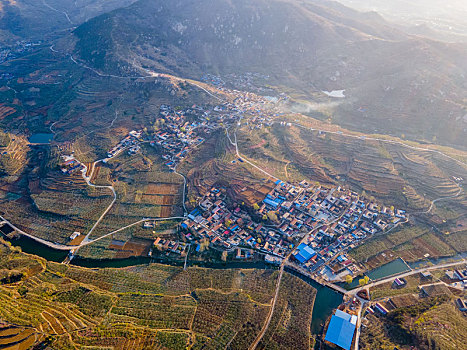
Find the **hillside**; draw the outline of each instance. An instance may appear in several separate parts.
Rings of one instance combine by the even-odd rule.
[[[453,145],[463,148],[467,146],[465,111],[466,87],[462,78],[467,70],[467,46],[433,41],[403,33],[375,13],[361,13],[334,2],[325,1],[265,0],[255,1],[241,0],[233,2],[204,0],[200,1],[178,0],[169,2],[141,0],[128,7],[120,9],[95,18],[77,28],[74,33],[78,40],[76,49],[82,59],[99,69],[127,75],[146,74],[147,69],[200,79],[206,72],[222,76],[231,73],[238,75],[248,72],[262,73],[268,77],[267,83],[279,92],[284,91],[297,99],[331,106],[325,112],[333,115],[333,121],[358,131],[385,133]],[[320,91],[329,91],[345,89],[345,99],[328,98]],[[438,127],[440,122],[445,126],[442,130]]]
[[[43,259],[22,253],[0,239],[0,348],[28,349],[34,345],[42,349],[76,349],[80,348],[109,349],[209,349],[217,348],[246,349],[259,332],[268,312],[278,273],[272,270],[259,270],[183,268],[155,264],[135,266],[126,268],[89,269],[48,262]],[[289,316],[277,319],[277,336],[289,339],[290,348],[309,348],[310,331],[301,320],[310,318],[316,290],[296,277],[287,274],[284,278],[284,288],[276,309]]]
[[[0,42],[12,43],[17,40],[44,40],[44,35],[74,27],[88,20],[93,17],[123,6],[130,4],[136,0],[47,0],[40,1],[35,0],[0,0]]]

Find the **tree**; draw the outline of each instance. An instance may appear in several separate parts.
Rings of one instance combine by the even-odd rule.
[[[253,209],[255,210],[259,210],[260,208],[260,206],[256,203],[253,204]]]
[[[347,284],[351,284],[353,280],[352,276],[350,275],[346,275],[345,277],[345,281]]]
[[[276,212],[272,211],[270,211],[267,213],[267,217],[272,221],[275,222],[279,221],[278,220]]]
[[[362,286],[366,285],[369,281],[369,277],[367,276],[363,277],[365,278],[359,279],[359,285]]]

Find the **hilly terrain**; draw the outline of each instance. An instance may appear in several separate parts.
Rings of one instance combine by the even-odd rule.
[[[12,43],[18,40],[26,40],[30,39],[35,40],[42,39],[47,35],[75,27],[93,17],[120,7],[131,4],[134,0],[65,0],[0,0],[0,43]]]
[[[466,148],[466,86],[463,78],[467,67],[465,44],[451,44],[408,35],[373,12],[362,13],[331,1],[294,1],[290,0],[256,1],[200,1],[178,0],[169,2],[140,0],[130,6],[98,16],[78,27],[74,32],[77,41],[75,49],[81,59],[99,70],[128,75],[141,75],[150,70],[199,79],[207,73],[221,75],[254,72],[267,76],[267,84],[278,92],[284,92],[305,105],[309,111],[317,111],[331,117],[332,122],[361,131],[383,133],[431,142],[437,142],[462,148]],[[345,90],[345,98],[339,99],[326,96],[323,91]],[[442,121],[443,128],[438,127]]]

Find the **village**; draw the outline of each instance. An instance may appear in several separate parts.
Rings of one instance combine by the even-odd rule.
[[[249,208],[243,205],[231,207],[227,201],[225,188],[213,187],[203,197],[196,208],[187,214],[180,227],[185,234],[184,240],[193,246],[195,252],[199,252],[204,243],[219,251],[235,252],[235,259],[263,258],[268,263],[279,265],[293,251],[292,261],[299,268],[313,274],[318,274],[326,280],[334,281],[343,280],[346,275],[357,276],[362,268],[349,258],[346,252],[360,244],[367,238],[390,229],[407,218],[403,210],[382,206],[352,191],[337,187],[325,187],[303,181],[296,186],[277,180],[269,180],[273,188],[262,201]],[[176,171],[177,166],[196,147],[203,143],[208,135],[216,130],[243,122],[251,129],[271,125],[278,114],[272,103],[265,98],[252,93],[227,90],[236,97],[233,103],[228,102],[209,108],[195,105],[185,109],[162,105],[152,131],[132,130],[117,144],[109,150],[102,162],[106,163],[126,151],[130,156],[140,152],[143,142],[159,149],[165,165],[172,171]],[[159,241],[154,245],[158,250],[185,255],[188,250],[180,241]],[[69,174],[77,170],[83,171],[83,165],[72,156],[63,156],[62,172]],[[150,228],[150,222],[144,222],[144,228]],[[242,119],[246,113],[248,118]]]
[[[266,196],[262,202],[249,209],[239,206],[229,209],[226,203],[225,189],[214,187],[209,191],[181,225],[186,232],[187,241],[194,242],[198,251],[202,240],[207,240],[212,247],[228,251],[237,250],[237,257],[245,258],[241,251],[245,249],[265,256],[265,262],[279,265],[294,249],[293,260],[295,264],[311,273],[319,272],[322,276],[330,270],[341,278],[348,274],[357,275],[361,270],[345,253],[348,249],[354,248],[367,238],[392,227],[406,218],[404,210],[385,207],[364,199],[356,193],[342,188],[326,188],[318,185],[312,186],[304,180],[297,187],[277,180],[273,189]],[[261,219],[254,221],[253,216]],[[295,250],[297,242],[301,242]]]

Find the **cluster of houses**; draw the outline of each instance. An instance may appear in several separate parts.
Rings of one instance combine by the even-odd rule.
[[[405,218],[405,212],[394,208],[380,207],[375,203],[366,200],[354,192],[340,188],[325,188],[321,186],[311,187],[308,182],[302,181],[298,187],[277,181],[276,186],[265,198],[260,208],[259,213],[275,219],[277,227],[280,233],[288,237],[301,237],[306,233],[310,232],[305,241],[294,252],[294,261],[313,272],[326,263],[332,262],[334,272],[338,273],[345,269],[353,274],[359,270],[343,252],[356,246],[363,240],[379,231],[385,230]]]
[[[118,155],[124,151],[124,150],[128,150],[128,154],[132,155],[137,153],[140,149],[139,143],[142,139],[142,130],[138,131],[132,130],[129,134],[110,150],[108,152],[106,161]]]
[[[63,173],[69,175],[77,171],[81,171],[83,169],[83,165],[72,156],[64,155],[63,154],[62,159],[63,160],[60,167],[62,172]]]
[[[272,255],[280,258],[284,258],[292,247],[293,247],[288,239],[276,229],[263,226],[261,223],[254,222],[249,214],[239,206],[229,211],[225,202],[225,195],[220,188],[213,187],[203,198],[198,207],[192,211],[180,226],[188,232],[187,238],[193,240],[201,238],[209,241],[212,246],[217,247],[221,249],[230,251],[236,248],[242,247],[254,249],[263,253]],[[246,256],[251,256],[249,252]]]
[[[160,237],[158,237],[154,242],[154,248],[159,249],[157,250],[173,253],[184,256],[186,255],[189,248],[189,244],[182,242],[166,239],[164,239]],[[149,254],[152,255],[152,252]]]
[[[209,134],[215,128],[206,118],[209,113],[204,113],[205,118],[192,122],[188,121],[185,115],[185,111],[175,111],[169,106],[163,104],[160,108],[159,123],[162,127],[154,133],[154,140],[150,142],[151,147],[158,145],[162,147],[164,151],[163,158],[165,161],[165,165],[174,170],[179,162],[186,157],[190,150],[204,142],[204,138],[200,136],[197,131],[203,130],[204,132]],[[193,109],[186,112],[193,112],[195,108],[199,110],[198,106],[193,106]]]
[[[33,48],[42,45],[42,40],[37,41],[17,41],[12,45],[8,46],[4,46],[0,48],[0,63],[20,57],[32,51]]]
[[[205,195],[199,204],[188,216],[181,226],[187,233],[188,240],[207,239],[213,247],[226,250],[242,247],[247,247],[264,254],[270,263],[279,263],[307,233],[306,239],[293,251],[293,261],[312,273],[331,262],[335,272],[347,271],[355,275],[359,270],[345,253],[347,249],[353,248],[370,235],[392,226],[406,216],[404,212],[393,208],[381,207],[374,203],[366,200],[354,192],[340,188],[325,188],[321,186],[312,186],[306,181],[301,182],[299,186],[293,186],[277,180],[273,188],[259,204],[255,205],[256,216],[263,219],[254,221],[251,214],[241,207],[227,208],[224,191],[220,188],[214,187]]]

